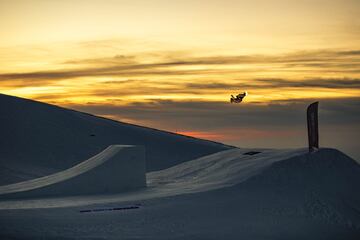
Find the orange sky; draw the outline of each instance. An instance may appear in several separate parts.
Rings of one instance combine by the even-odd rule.
[[[255,107],[290,104],[301,101],[337,99],[346,101],[360,96],[360,2],[356,0],[251,0],[241,1],[228,0],[140,1],[110,1],[91,0],[85,1],[1,0],[0,8],[0,93],[29,98],[87,111],[125,121],[152,126],[217,140],[234,139],[224,129],[230,127],[225,125],[217,129],[198,129],[199,125],[186,125],[178,119],[173,120],[177,125],[161,119],[144,116],[158,113],[159,117],[170,111],[163,106],[170,103],[180,112],[186,113],[184,104],[209,103],[224,104],[228,102],[229,96],[246,90],[249,94],[240,106]],[[127,112],[137,109],[137,114]]]
[[[0,89],[4,93],[63,104],[69,103],[106,102],[113,100],[121,100],[123,104],[141,99],[147,101],[154,98],[175,100],[198,99],[209,101],[223,101],[232,92],[239,90],[256,79],[280,78],[290,81],[305,81],[315,78],[336,79],[359,78],[359,54],[342,54],[346,52],[356,51],[360,43],[360,3],[354,0],[310,1],[306,0],[294,1],[277,0],[257,1],[111,1],[44,1],[40,0],[14,1],[2,0],[0,4],[0,27],[1,31],[0,44]],[[306,98],[315,94],[321,97],[346,97],[359,95],[359,89],[342,89],[285,87],[278,89],[255,82],[248,101],[265,102],[276,99]],[[229,84],[235,87],[203,87],[192,89],[188,87],[187,83]]]

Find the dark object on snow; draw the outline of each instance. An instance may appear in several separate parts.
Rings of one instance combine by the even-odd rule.
[[[307,118],[308,136],[309,148],[309,152],[312,152],[319,148],[319,142],[318,123],[318,103],[320,102],[315,102],[311,104],[310,104],[307,109]]]
[[[256,151],[250,151],[242,154],[245,155],[255,155],[260,153],[262,152]]]
[[[245,91],[244,93],[240,94],[238,94],[235,98],[232,94],[231,96],[230,101],[232,103],[238,103],[242,102],[243,99],[246,95],[247,97],[247,92]]]
[[[99,212],[110,211],[125,210],[136,209],[140,208],[141,204],[135,204],[133,205],[121,207],[109,208],[105,208],[91,209],[81,210],[78,212],[83,213]]]

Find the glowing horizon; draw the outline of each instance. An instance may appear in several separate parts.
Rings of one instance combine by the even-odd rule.
[[[70,103],[78,104],[103,100],[103,95],[97,95],[95,90],[105,88],[120,89],[124,103],[155,98],[180,101],[190,99],[210,101],[221,101],[237,89],[205,87],[192,91],[186,83],[218,83],[241,86],[257,79],[284,79],[290,81],[305,81],[309,79],[359,79],[359,56],[357,52],[360,45],[360,21],[356,13],[360,12],[360,2],[349,0],[286,1],[282,0],[230,1],[193,1],[169,2],[160,0],[154,1],[107,1],[91,0],[84,4],[79,1],[9,1],[3,0],[0,7],[2,35],[0,39],[0,65],[1,92],[59,104]],[[353,97],[359,95],[359,88],[343,88],[339,91],[327,88],[282,88],[280,93],[264,83],[255,82],[258,86],[251,89],[250,102],[265,102],[296,98],[306,98],[317,92],[323,97]],[[136,88],[139,84],[155,92],[135,93],[124,89]],[[122,87],[120,81],[128,81]]]
[[[215,140],[236,141],[228,127],[221,119],[222,110],[226,108],[226,117],[233,117],[235,111],[266,111],[270,108],[278,109],[315,100],[319,100],[335,104],[339,101],[353,103],[360,95],[360,2],[355,0],[313,1],[258,0],[254,1],[210,0],[186,1],[135,1],[89,0],[85,4],[80,1],[12,1],[2,0],[0,4],[0,27],[2,31],[0,38],[0,93],[33,99],[134,123],[174,131],[178,130],[188,135],[199,136]],[[265,128],[267,115],[261,116],[263,122],[250,127],[254,119],[236,127],[238,132],[244,133],[250,132],[259,139],[277,135],[275,131]],[[228,106],[229,96],[247,90],[249,94],[239,106]],[[292,136],[289,131],[298,134],[297,130],[277,129],[279,136],[287,137]],[[218,118],[218,124],[211,123],[212,119],[201,119],[202,111],[207,111],[207,118]],[[203,121],[207,121],[206,127],[201,126]],[[259,128],[265,134],[257,134]]]

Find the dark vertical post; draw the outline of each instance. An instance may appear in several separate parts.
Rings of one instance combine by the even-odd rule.
[[[315,102],[311,104],[310,104],[307,109],[307,118],[308,136],[309,148],[309,152],[313,152],[314,150],[319,148],[319,142],[318,123],[318,103],[320,102]]]

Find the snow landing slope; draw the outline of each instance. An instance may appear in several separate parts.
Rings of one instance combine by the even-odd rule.
[[[184,136],[154,129],[142,127],[115,121],[72,110],[30,100],[0,94],[0,185],[18,182],[44,176],[67,169],[93,156],[111,145],[143,145],[146,150],[147,171],[161,170],[195,158],[232,148],[222,144]]]

